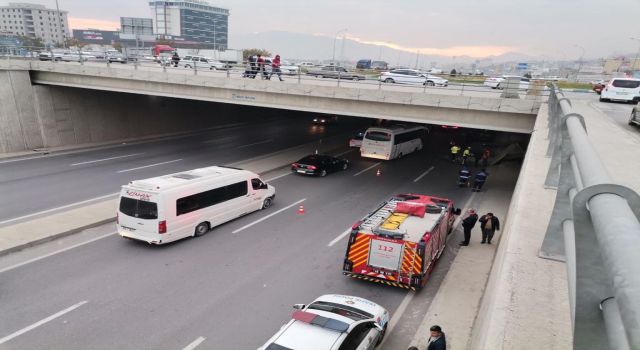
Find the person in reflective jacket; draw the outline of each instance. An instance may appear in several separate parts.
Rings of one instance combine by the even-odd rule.
[[[483,169],[475,175],[474,183],[473,186],[472,191],[475,192],[480,192],[483,186],[486,181],[489,174],[487,173],[485,169]]]
[[[471,175],[472,175],[470,170],[469,170],[467,166],[463,166],[461,170],[459,171],[458,186],[461,187],[468,186],[470,181]]]

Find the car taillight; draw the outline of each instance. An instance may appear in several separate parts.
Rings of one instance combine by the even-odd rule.
[[[163,220],[158,223],[158,233],[162,234],[167,232],[167,227],[166,220]]]
[[[308,165],[308,169],[312,170],[316,170],[317,169],[316,166],[311,166],[313,165],[309,166]]]
[[[292,167],[296,168],[300,166],[299,165],[298,163],[294,163],[293,162]]]

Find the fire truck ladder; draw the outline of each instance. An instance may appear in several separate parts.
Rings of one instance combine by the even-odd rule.
[[[378,227],[391,215],[397,206],[398,200],[392,199],[387,202],[383,207],[379,209],[367,218],[364,223],[359,226],[362,228],[367,229],[373,232]]]

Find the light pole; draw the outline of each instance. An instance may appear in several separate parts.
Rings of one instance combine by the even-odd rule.
[[[59,26],[60,24],[60,29],[62,36],[63,47],[66,49],[66,35],[62,22],[60,11],[59,7],[58,0],[56,0],[56,6],[58,21]]]
[[[632,72],[635,66],[635,65],[639,63],[638,61],[640,58],[640,45],[633,63],[631,65]],[[630,40],[633,40],[638,41],[639,45],[640,43],[640,38],[632,37],[630,37]],[[640,70],[640,65],[636,68],[639,70]]]
[[[337,32],[336,33],[334,37],[333,47],[332,62],[333,63],[335,63],[335,55],[336,43],[338,35],[343,32],[345,32],[349,29],[344,28],[346,29],[342,29]]]
[[[579,60],[579,65],[575,80],[576,82],[578,81],[578,77],[582,68],[583,64],[583,60],[585,52],[585,50],[582,46],[578,45],[573,45],[576,47],[581,49],[582,51],[582,53]]]

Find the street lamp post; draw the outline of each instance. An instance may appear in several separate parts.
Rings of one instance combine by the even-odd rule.
[[[336,33],[334,37],[333,47],[332,62],[333,63],[335,63],[335,55],[336,43],[338,35],[343,32],[345,32],[349,29],[344,28],[346,29],[342,29],[337,32]]]
[[[60,25],[60,29],[62,36],[63,47],[66,49],[66,34],[64,30],[64,25],[63,27],[61,16],[59,7],[58,0],[56,0],[56,8],[57,12],[56,16],[58,17],[58,24]]]
[[[638,60],[640,59],[640,45],[633,63],[631,65],[631,70],[633,70],[635,65],[638,64]],[[633,40],[638,41],[639,45],[640,43],[640,38],[632,37],[630,37],[630,40]],[[639,70],[640,70],[640,65],[636,68]]]
[[[582,53],[579,60],[579,65],[575,80],[577,83],[579,75],[583,65],[583,60],[585,52],[585,50],[582,46],[578,45],[573,45],[576,47],[581,49],[582,51]]]

